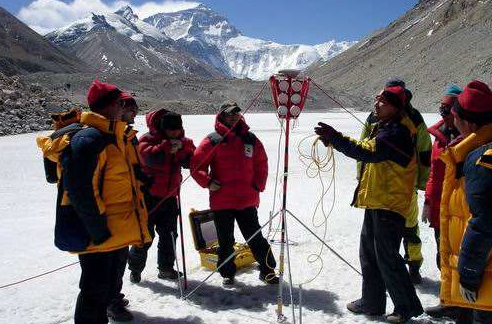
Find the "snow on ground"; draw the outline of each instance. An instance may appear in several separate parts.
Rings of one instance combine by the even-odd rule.
[[[0,286],[76,261],[78,257],[58,250],[53,246],[53,233],[55,198],[55,187],[45,182],[41,155],[35,144],[36,133],[0,138],[0,204],[2,256],[0,263]],[[187,301],[180,300],[176,284],[157,279],[156,250],[153,245],[141,284],[131,284],[126,273],[123,290],[131,302],[129,308],[135,315],[134,324],[172,323],[176,324],[275,323],[275,316],[277,287],[265,285],[258,280],[256,270],[252,268],[239,272],[237,289],[231,290],[222,289],[220,276],[215,275],[193,296]],[[8,288],[0,289],[0,324],[52,324],[71,323],[78,289],[79,266],[75,265],[55,273]],[[323,252],[324,266],[319,277],[313,282],[303,286],[303,323],[379,323],[382,318],[369,318],[351,315],[345,308],[346,303],[359,297],[361,289],[361,278],[329,252]],[[310,218],[320,191],[317,180],[306,178],[305,168],[298,160],[297,146],[300,140],[311,133],[317,122],[321,120],[352,136],[359,136],[360,125],[350,116],[342,113],[302,115],[292,134],[291,165],[289,183],[288,208],[321,236],[321,229],[315,229]],[[355,162],[336,153],[336,206],[329,220],[327,242],[350,262],[359,268],[358,255],[359,235],[364,211],[349,207],[355,185]],[[269,155],[270,172],[268,186],[261,198],[260,221],[266,222],[272,205],[279,127],[277,120],[271,113],[245,116],[253,130],[263,142]],[[298,299],[298,286],[315,275],[319,269],[319,264],[308,264],[307,257],[320,248],[318,242],[290,218],[288,222],[290,231],[292,266],[294,286],[294,300]],[[422,270],[425,281],[418,289],[423,305],[429,306],[437,303],[439,273],[435,265],[435,245],[432,231],[426,225],[422,225],[421,232],[425,260]],[[194,249],[187,219],[185,214],[185,244],[189,274],[189,283],[192,288],[211,272],[200,267],[198,254]],[[192,208],[203,209],[208,207],[208,193],[191,179],[184,183],[182,191],[183,210],[188,212]],[[188,136],[198,142],[213,130],[213,116],[185,116],[184,123]],[[423,315],[412,323],[438,323]],[[425,115],[428,124],[436,122],[438,115]],[[137,128],[144,130],[144,118],[138,117]],[[288,322],[292,322],[291,310],[285,309]],[[278,245],[272,245],[278,258]],[[392,304],[388,303],[387,313],[392,311]],[[241,241],[240,233],[236,228],[236,237]]]

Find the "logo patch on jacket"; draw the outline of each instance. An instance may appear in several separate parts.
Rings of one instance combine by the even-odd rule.
[[[253,145],[249,144],[245,144],[244,147],[244,152],[246,157],[252,158],[253,156]]]

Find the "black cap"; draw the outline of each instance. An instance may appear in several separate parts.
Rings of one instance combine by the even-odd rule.
[[[400,86],[404,88],[406,88],[406,86],[405,82],[401,79],[397,77],[395,77],[390,79],[386,82],[385,87],[389,87]]]
[[[232,100],[230,101],[228,101],[222,104],[219,110],[220,114],[228,114],[239,113],[241,110],[236,101]]]

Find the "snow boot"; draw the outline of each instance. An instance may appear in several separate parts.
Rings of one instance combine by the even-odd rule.
[[[270,272],[266,273],[260,272],[259,277],[260,280],[268,284],[274,285],[279,284],[280,279],[278,278],[280,277],[276,276],[275,272]]]
[[[364,308],[361,299],[358,299],[347,304],[346,307],[349,311],[355,314],[365,315],[372,316],[379,316],[383,315],[383,313],[371,312],[366,312]]]
[[[130,281],[133,283],[139,283],[141,280],[141,274],[140,272],[132,271],[130,274]]]
[[[222,281],[222,285],[225,287],[230,287],[234,285],[235,283],[235,278],[233,277],[224,277]]]
[[[159,279],[170,280],[177,280],[178,278],[183,276],[183,273],[177,271],[172,268],[162,268],[164,269],[159,269],[158,277]]]
[[[114,303],[107,307],[107,314],[108,318],[109,318],[116,322],[127,322],[132,321],[134,317],[132,313],[127,310],[121,303]]]
[[[387,316],[386,317],[387,322],[394,324],[401,324],[406,323],[409,319],[398,313],[395,312]]]
[[[122,299],[117,299],[113,300],[112,304],[118,304],[122,306],[123,307],[127,307],[129,304],[129,300],[125,298],[120,298]]]
[[[439,305],[431,307],[429,307],[425,309],[425,313],[431,317],[436,318],[440,318],[445,317],[453,319],[456,319],[459,315],[461,310],[457,307],[450,307],[439,304]]]

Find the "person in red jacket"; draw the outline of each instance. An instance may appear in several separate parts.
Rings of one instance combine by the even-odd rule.
[[[235,101],[229,101],[221,106],[215,122],[215,132],[210,134],[204,139],[196,150],[191,160],[191,175],[202,188],[208,188],[210,193],[209,200],[211,209],[214,213],[219,246],[218,255],[218,265],[222,264],[233,252],[234,239],[234,220],[236,220],[243,236],[247,240],[260,229],[257,212],[260,200],[258,195],[265,189],[268,173],[268,162],[266,153],[260,140],[251,132],[240,112],[240,108]],[[277,284],[279,280],[274,271],[276,263],[269,244],[260,232],[248,243],[256,260],[259,264],[260,280],[270,284]],[[233,285],[236,269],[233,258],[219,269],[224,286]]]
[[[451,109],[458,96],[462,92],[461,88],[455,85],[449,85],[446,90],[439,109],[439,112],[442,118],[438,123],[428,128],[429,133],[435,137],[431,155],[431,167],[428,181],[426,185],[425,197],[425,201],[422,213],[422,221],[425,223],[429,222],[434,231],[437,247],[437,253],[436,260],[438,268],[440,268],[439,240],[440,236],[440,208],[441,196],[444,178],[445,164],[439,158],[441,154],[449,144],[459,136],[459,132],[454,125],[454,118],[451,113]]]
[[[149,213],[149,227],[151,234],[155,236],[154,229],[159,234],[158,249],[158,278],[163,279],[177,279],[180,274],[173,268],[175,257],[171,233],[174,233],[174,241],[177,236],[177,227],[178,205],[177,196],[179,192],[182,179],[181,167],[189,168],[189,163],[195,149],[193,141],[186,137],[183,129],[181,115],[167,110],[162,109],[147,114],[146,119],[149,132],[140,138],[139,151],[143,172],[148,178],[150,183],[148,192],[145,199]],[[134,284],[141,281],[141,273],[145,267],[148,251],[150,243],[141,248],[134,246],[130,249],[128,264],[131,272],[130,279]]]

